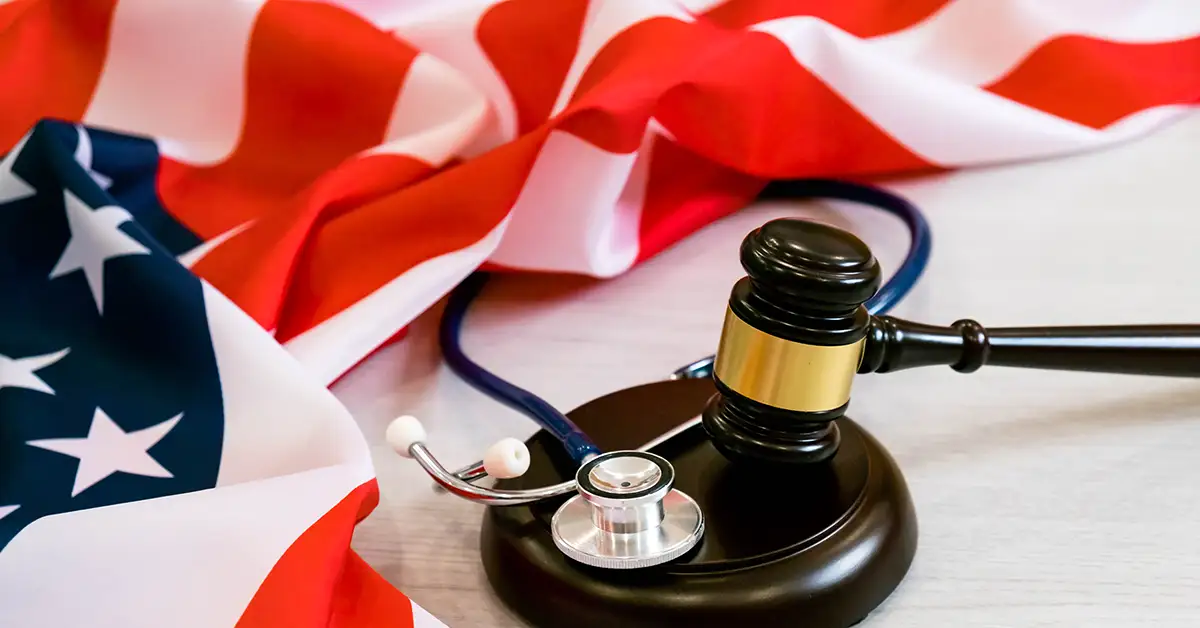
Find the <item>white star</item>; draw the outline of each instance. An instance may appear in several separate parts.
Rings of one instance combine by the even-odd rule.
[[[132,220],[130,214],[119,206],[105,206],[93,210],[69,191],[64,190],[64,206],[72,235],[58,262],[50,274],[51,280],[79,269],[83,270],[99,311],[103,314],[103,268],[107,259],[136,254],[149,254],[149,250],[119,229],[120,225]]]
[[[76,125],[78,136],[77,144],[74,156],[75,161],[81,165],[89,175],[102,189],[107,190],[112,184],[111,178],[97,172],[92,169],[92,146],[90,141],[90,137],[82,126]]]
[[[69,348],[53,353],[16,359],[0,354],[0,389],[6,387],[23,388],[54,395],[55,391],[34,373],[53,364],[67,355]]]
[[[12,170],[14,164],[30,135],[32,131],[22,137],[19,141],[0,163],[0,205],[30,197],[35,194],[35,190]]]
[[[73,497],[116,472],[122,472],[149,477],[172,478],[172,474],[148,454],[148,450],[169,433],[181,418],[182,413],[158,424],[139,430],[127,433],[119,426],[100,408],[96,408],[88,436],[81,438],[65,438],[28,441],[28,445],[71,456],[79,460],[72,493]]]
[[[0,506],[0,520],[4,519],[7,515],[19,509],[20,505],[9,505],[7,506]]]

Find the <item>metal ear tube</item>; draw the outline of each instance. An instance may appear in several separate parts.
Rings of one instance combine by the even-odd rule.
[[[575,489],[575,481],[570,481],[542,488],[518,491],[506,491],[477,486],[461,479],[445,469],[425,445],[426,434],[424,428],[416,418],[408,415],[395,419],[388,427],[386,437],[389,444],[402,457],[414,459],[444,489],[458,496],[487,505],[520,505],[567,494]],[[523,450],[523,455],[528,460],[528,450]]]
[[[487,506],[480,534],[481,561],[499,598],[535,625],[611,626],[632,623],[667,626],[737,624],[847,628],[871,612],[903,580],[917,548],[916,514],[901,471],[883,445],[847,415],[856,375],[941,365],[966,374],[991,366],[1200,378],[1200,325],[987,328],[968,318],[940,327],[873,313],[869,304],[880,289],[880,267],[867,246],[851,234],[827,225],[797,220],[773,220],[750,233],[741,243],[740,258],[747,275],[733,285],[714,356],[677,370],[670,379],[618,391],[563,414],[494,377],[486,386],[519,391],[512,404],[550,417],[549,426],[524,443],[508,438],[489,449],[481,460],[450,473],[428,449],[419,421],[404,416],[388,428],[388,439],[399,454],[414,459],[443,490]],[[488,476],[498,479],[495,489],[474,484]],[[456,355],[461,372],[475,368]]]
[[[593,457],[579,469],[574,479],[537,489],[499,490],[478,486],[446,470],[425,445],[425,429],[415,417],[403,416],[393,421],[387,429],[387,441],[399,455],[416,460],[441,488],[460,497],[491,506],[516,506],[576,493],[559,508],[552,521],[552,534],[558,548],[566,555],[584,564],[611,569],[633,569],[649,567],[673,560],[693,548],[704,534],[704,516],[693,499],[673,487],[675,473],[671,464],[663,457],[644,451],[613,451]],[[528,467],[529,452],[519,440],[507,439],[493,446],[482,461],[467,468],[470,473],[501,478],[519,477]],[[671,436],[666,434],[643,445],[643,450],[649,449]],[[506,458],[523,460],[519,466],[495,462]],[[676,429],[682,430],[698,423],[698,419]]]
[[[642,453],[701,422],[715,448],[729,459],[751,465],[800,465],[820,463],[835,455],[840,443],[838,421],[848,408],[854,375],[944,364],[966,374],[986,364],[1033,368],[1200,377],[1200,326],[1184,325],[988,329],[966,318],[944,328],[870,314],[865,305],[881,285],[879,264],[864,243],[844,231],[816,222],[776,219],[751,232],[741,244],[741,261],[748,274],[733,285],[716,355],[678,370],[672,380],[710,377],[717,390],[702,414],[634,450],[585,455],[577,478],[546,487],[509,491],[485,488],[472,483],[485,477],[518,478],[528,466],[529,453],[522,442],[508,438],[490,448],[483,459],[454,472],[446,471],[424,444],[424,431],[413,417],[401,417],[389,428],[388,436],[397,452],[418,462],[442,490],[491,506],[519,505],[576,493],[568,520],[608,521],[602,508],[632,508],[646,500],[661,509],[666,494],[626,495],[616,490],[608,500],[598,498],[591,472],[650,459]],[[703,517],[696,514],[695,544],[703,529]],[[624,564],[638,566],[654,562],[633,557]],[[656,457],[664,478],[671,463]],[[560,536],[568,554],[580,554]],[[595,508],[584,518],[586,503]],[[687,508],[699,509],[685,497]]]

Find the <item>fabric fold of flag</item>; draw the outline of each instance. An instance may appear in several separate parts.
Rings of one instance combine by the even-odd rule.
[[[246,313],[176,260],[176,253],[191,244],[150,209],[125,210],[106,189],[123,190],[121,174],[101,175],[90,168],[90,131],[66,122],[39,123],[0,164],[0,343],[0,573],[0,626],[363,626],[440,624],[418,613],[406,597],[371,571],[348,548],[353,528],[376,504],[378,491],[365,440],[340,402]]]
[[[179,260],[232,300],[327,384],[402,330],[475,267],[615,277],[701,227],[747,204],[768,179],[807,177],[866,178],[1057,156],[1104,147],[1160,128],[1200,102],[1200,8],[1187,0],[1159,0],[1092,7],[1086,3],[976,3],[965,0],[809,2],[677,0],[462,0],[429,4],[415,0],[243,1],[182,0],[167,7],[151,0],[17,0],[0,6],[0,79],[17,98],[0,107],[0,146],[10,147],[41,118],[65,119],[104,133],[110,147],[94,147],[95,157],[139,178],[139,203],[159,205],[161,222],[191,247]]]

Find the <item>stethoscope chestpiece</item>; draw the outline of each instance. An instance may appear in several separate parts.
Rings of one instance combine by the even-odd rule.
[[[704,518],[699,505],[690,497],[672,487],[675,477],[674,469],[667,460],[657,455],[640,451],[614,451],[597,456],[580,467],[576,474],[577,494],[562,505],[552,518],[551,533],[556,546],[568,557],[583,564],[608,569],[638,569],[662,564],[680,557],[696,546],[704,533]]]

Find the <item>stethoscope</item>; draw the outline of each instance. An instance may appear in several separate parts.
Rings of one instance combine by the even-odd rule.
[[[536,489],[506,490],[483,487],[473,483],[489,476],[503,480],[522,476],[529,468],[530,454],[522,440],[505,437],[487,449],[483,459],[452,472],[446,469],[425,445],[426,431],[414,416],[402,416],[388,425],[386,439],[399,455],[416,460],[441,488],[464,499],[491,506],[516,506],[576,493],[559,507],[551,521],[551,534],[557,548],[571,559],[597,568],[636,569],[667,563],[683,555],[697,545],[704,534],[704,517],[697,502],[674,487],[674,469],[668,461],[650,451],[700,423],[698,416],[632,450],[603,452],[565,415],[533,393],[513,385],[475,363],[462,350],[460,334],[466,312],[487,281],[487,274],[477,273],[467,278],[451,293],[439,327],[439,343],[448,366],[467,383],[496,400],[528,416],[555,438],[578,466],[574,479]],[[842,181],[813,179],[775,182],[764,191],[764,196],[793,199],[822,197],[872,206],[900,218],[910,233],[910,248],[898,270],[865,305],[871,314],[886,314],[912,290],[927,265],[931,247],[931,233],[924,215],[907,200],[879,188]],[[710,377],[715,356],[710,355],[673,371],[671,379]]]

